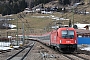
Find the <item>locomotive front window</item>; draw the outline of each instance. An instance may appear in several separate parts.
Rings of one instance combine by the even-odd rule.
[[[72,30],[63,30],[62,33],[62,38],[74,38],[74,31]]]

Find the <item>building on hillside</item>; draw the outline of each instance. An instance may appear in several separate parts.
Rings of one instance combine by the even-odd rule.
[[[80,24],[74,24],[76,25],[78,29],[90,30],[90,24],[82,24],[78,23]]]

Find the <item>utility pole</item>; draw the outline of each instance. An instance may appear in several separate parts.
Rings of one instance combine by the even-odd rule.
[[[69,27],[72,27],[71,20],[69,20]]]
[[[16,33],[17,41],[17,47],[18,45],[18,18],[17,21],[17,35]]]
[[[72,16],[73,23],[73,27],[74,25],[74,6],[73,9],[73,13],[72,11],[73,15],[72,14],[73,18]]]
[[[23,23],[22,28],[23,26],[22,34],[23,32],[23,46],[25,42],[25,34],[24,29],[25,31],[24,26],[24,22],[21,23]]]

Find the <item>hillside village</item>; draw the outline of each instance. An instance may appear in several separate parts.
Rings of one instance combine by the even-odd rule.
[[[57,0],[55,0],[45,4],[40,4],[36,6],[31,9],[30,8],[27,8],[24,10],[25,13],[41,13],[41,14],[53,14],[53,12],[60,12],[60,13],[63,13],[63,15],[65,14],[72,13],[77,15],[78,14],[78,15],[89,15],[90,11],[89,9],[90,9],[89,4],[90,4],[90,1],[89,0],[68,0],[68,2],[66,0],[61,0],[61,4],[59,4],[59,2]],[[81,29],[82,28],[82,29],[85,29],[84,27],[87,25],[89,26],[90,24],[89,24],[89,20],[86,20],[86,21],[85,20],[82,20],[82,22],[77,22],[75,21],[75,22],[71,21],[72,25],[75,23],[78,26],[78,28],[80,28]],[[65,16],[63,16],[61,18],[60,17],[54,17],[52,19],[56,19],[56,20],[69,20],[66,15]],[[80,24],[81,23],[83,25],[79,26]],[[74,20],[74,16],[72,20]],[[71,2],[70,4],[69,2]],[[63,4],[65,4],[64,6]],[[65,19],[64,17],[66,17]],[[73,15],[72,16],[73,16]],[[75,16],[75,15],[74,15]]]
[[[70,21],[65,23],[65,25],[69,25],[67,24],[72,23],[72,26],[75,22],[75,24],[79,23],[80,26],[80,22],[82,24],[85,24],[83,25],[82,26],[81,28],[81,26],[78,28],[86,29],[82,27],[84,27],[89,24],[89,20],[87,20],[90,10],[89,4],[90,2],[89,0],[69,0],[65,1],[67,0],[63,0],[57,1],[59,0],[54,0],[48,3],[44,4],[40,4],[32,8],[30,8],[30,4],[32,4],[30,2],[35,2],[31,0],[30,0],[29,4],[28,1],[29,0],[26,0],[27,4],[27,8],[25,8],[23,12],[26,14],[34,14],[32,13],[46,14],[47,15],[48,14],[52,15],[53,18],[50,19],[52,19],[56,20],[54,19],[59,20],[72,20]],[[8,17],[5,18],[5,15],[4,17],[2,16],[1,20],[2,24],[0,24],[4,26],[1,26],[1,29],[5,28],[4,29],[8,28],[11,29],[10,26],[10,24],[8,20],[14,20],[14,18],[10,17],[8,18],[10,19],[7,19]],[[86,19],[83,17],[85,20],[80,21],[77,19],[75,19],[76,15],[81,15],[85,16],[83,15],[87,16]],[[57,16],[55,18],[52,14],[55,12],[61,13],[60,14],[61,17]],[[68,17],[69,15],[68,14],[72,15],[72,17]],[[13,24],[14,27],[12,28],[16,28],[15,24],[14,26]]]

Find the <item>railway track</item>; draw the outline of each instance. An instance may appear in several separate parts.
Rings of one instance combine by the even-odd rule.
[[[28,45],[24,47],[19,51],[13,55],[7,58],[7,60],[21,60],[25,59],[25,58],[28,54],[34,45],[36,43],[34,42],[32,43],[31,43]]]
[[[87,57],[81,56],[80,56],[77,54],[63,54],[63,56],[64,56],[71,60],[90,60],[90,59],[87,59]]]
[[[53,50],[57,52],[56,56],[57,55],[61,58],[54,59],[56,60],[60,60],[58,59],[62,60],[64,59],[67,60],[65,59],[72,60],[90,60],[90,53],[89,55],[90,52],[88,51],[83,51],[79,49],[75,52],[71,53],[63,53],[54,49],[53,49],[46,45],[40,42],[42,44]],[[45,57],[45,59],[46,59],[46,58]],[[48,59],[48,58],[47,57],[47,59]]]
[[[43,45],[42,43],[37,42],[35,43],[35,46],[34,43],[30,42],[31,44],[28,45],[28,46],[22,47],[22,49],[19,49],[20,51],[18,52],[18,50],[14,50],[16,51],[15,54],[13,53],[14,55],[11,54],[9,55],[9,54],[7,54],[8,56],[7,56],[7,60],[45,60],[46,59],[46,60],[90,60],[90,54],[89,54],[90,52],[87,52],[87,51],[81,51],[81,50],[79,50],[73,53],[62,53],[62,52],[57,51],[45,45]],[[34,46],[32,49],[31,46]],[[22,52],[21,50],[24,49]],[[31,52],[29,52],[31,50]],[[31,49],[29,50],[29,49]],[[29,54],[27,55],[27,54]],[[21,52],[20,51],[21,51]],[[17,52],[17,53],[16,53]],[[19,52],[20,52],[20,53]],[[6,55],[5,55],[6,56]],[[11,55],[12,55],[12,56]],[[15,55],[15,56],[14,56]]]

